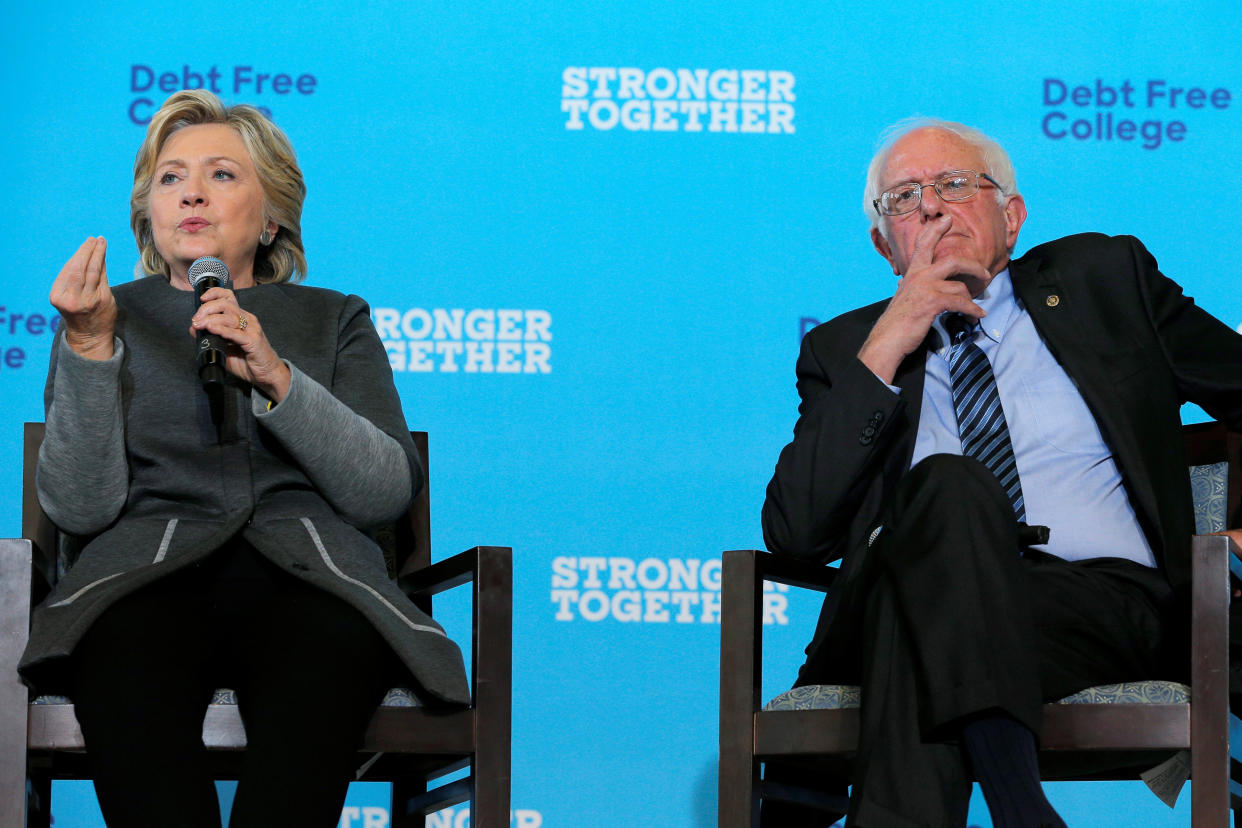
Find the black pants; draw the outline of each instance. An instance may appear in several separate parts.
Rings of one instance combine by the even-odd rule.
[[[1168,670],[1160,658],[1167,646],[1171,592],[1161,573],[1126,560],[1107,557],[1074,563],[1020,547],[1011,503],[991,473],[977,460],[937,454],[917,464],[901,481],[882,530],[856,575],[845,585],[827,636],[800,675],[799,683],[862,684],[860,748],[852,771],[849,824],[867,828],[907,826],[946,828],[965,825],[971,782],[968,760],[954,738],[964,720],[978,713],[1002,711],[1040,733],[1042,703],[1095,684],[1162,677]],[[770,820],[765,808],[765,825],[809,824]]]
[[[101,809],[109,828],[141,828],[170,825],[220,828],[220,813],[202,739],[203,717],[214,688],[235,688],[248,741],[229,825],[234,828],[280,825],[336,828],[361,737],[392,676],[392,651],[364,618],[348,604],[277,569],[239,538],[203,564],[165,579],[118,602],[96,621],[74,652],[75,708],[84,734]]]

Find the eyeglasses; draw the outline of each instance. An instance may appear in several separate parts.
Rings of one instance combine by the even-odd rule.
[[[958,170],[946,173],[938,178],[931,184],[920,184],[913,182],[902,184],[883,192],[878,199],[873,200],[873,205],[879,214],[890,216],[902,215],[917,209],[921,204],[923,190],[927,187],[933,187],[940,198],[948,202],[959,202],[966,201],[976,196],[981,186],[980,177],[1003,192],[1003,188],[989,175],[968,170]]]

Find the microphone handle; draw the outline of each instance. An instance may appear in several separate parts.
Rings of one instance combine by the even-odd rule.
[[[204,387],[219,385],[223,385],[225,372],[224,367],[224,344],[220,337],[213,334],[202,334],[199,341],[200,349],[198,353],[198,370],[200,381]]]
[[[201,384],[206,389],[224,385],[225,376],[224,364],[225,356],[225,342],[220,336],[203,331],[199,333],[197,359],[198,371]],[[202,294],[210,288],[220,286],[221,281],[209,274],[195,285],[195,299],[201,302]]]

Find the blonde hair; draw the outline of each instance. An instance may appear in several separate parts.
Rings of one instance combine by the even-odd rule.
[[[149,208],[149,198],[158,156],[172,134],[186,127],[207,124],[224,124],[238,133],[255,166],[264,196],[264,218],[279,225],[273,240],[269,245],[260,245],[256,252],[253,273],[256,284],[301,280],[308,270],[301,238],[300,220],[306,189],[291,143],[285,134],[257,108],[243,104],[225,107],[217,96],[205,90],[184,90],[171,95],[153,116],[135,160],[130,222],[139,250],[141,271],[149,275],[170,276],[169,266],[155,246]]]

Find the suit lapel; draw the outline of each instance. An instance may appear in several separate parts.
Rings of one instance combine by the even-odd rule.
[[[1015,293],[1022,301],[1036,329],[1051,353],[1074,383],[1097,422],[1121,473],[1136,509],[1147,518],[1155,533],[1149,540],[1156,549],[1162,536],[1156,494],[1146,469],[1142,449],[1130,436],[1135,432],[1129,419],[1133,415],[1118,403],[1108,365],[1107,353],[1086,332],[1098,330],[1091,315],[1084,297],[1075,297],[1072,279],[1062,275],[1056,267],[1026,257],[1011,262],[1010,271]]]

